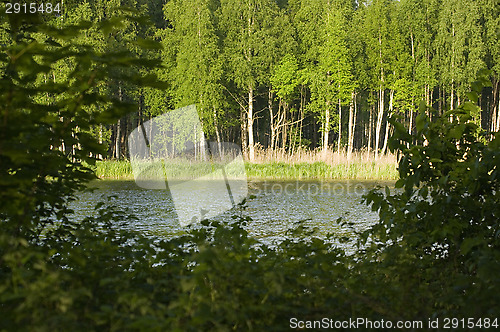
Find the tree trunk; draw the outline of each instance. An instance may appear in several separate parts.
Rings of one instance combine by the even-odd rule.
[[[410,135],[411,137],[413,133],[412,126],[413,128],[413,121],[414,111],[412,107],[410,110],[410,118],[408,132]],[[407,143],[408,148],[409,147],[409,143]]]
[[[357,95],[355,92],[354,97],[354,111],[352,131],[352,148],[354,151],[354,147],[356,134],[357,115]]]
[[[153,126],[151,122],[150,122],[149,129],[149,136],[151,140],[153,136]],[[152,149],[150,148],[148,148],[149,154],[149,158],[152,159],[153,157]],[[166,146],[165,149],[166,156],[168,156],[168,150]],[[150,120],[151,121],[153,117],[151,113],[149,116],[149,122]],[[174,146],[173,141],[173,136],[172,138],[172,151]],[[151,143],[150,141],[150,146],[147,147],[151,147]]]
[[[203,131],[201,131],[199,140],[200,156],[200,160],[205,161],[207,161],[207,146],[205,136]],[[219,154],[221,157],[221,152],[219,149]],[[197,128],[194,129],[197,130]]]
[[[454,69],[455,59],[455,45],[453,41],[455,36],[455,32],[454,25],[452,22],[452,37],[453,37],[451,45],[452,45],[451,68],[452,66],[451,75],[452,76],[451,83],[451,91],[450,106],[450,110],[454,110],[454,79],[455,73]],[[452,118],[450,114],[450,122]]]
[[[367,149],[369,155],[371,151],[372,136],[373,120],[373,113],[374,105],[371,105],[370,108],[368,126],[368,140]]]
[[[498,98],[499,90],[500,78],[493,83],[492,95],[493,95],[493,103],[492,111],[490,117],[490,131],[493,132],[497,132],[499,128],[498,127],[498,116],[500,112],[500,98]],[[497,102],[498,99],[498,104]]]
[[[288,134],[287,113],[288,111],[286,102],[282,102],[282,113],[280,122],[281,126],[282,144],[282,150],[283,152],[286,147]]]
[[[194,142],[193,140],[194,146],[194,160],[197,160],[197,154],[198,156],[197,152],[198,150],[196,144],[197,144],[197,140],[199,139],[197,135],[196,125],[193,126],[194,138]]]
[[[121,156],[121,133],[122,119],[119,119],[116,126],[115,146],[115,158],[120,160]],[[118,92],[119,94],[119,101],[122,102],[123,100],[122,89],[120,84]]]
[[[500,98],[498,98],[497,112],[496,127],[495,132],[499,131],[500,127]]]
[[[253,162],[255,158],[254,143],[253,122],[254,124],[253,103],[253,87],[249,87],[248,96],[248,114],[247,112],[248,119],[248,123],[247,127],[248,131],[248,147],[249,159],[252,163]]]
[[[214,125],[218,149],[220,155],[222,153],[221,146],[221,140],[219,128],[218,129],[217,112],[215,106],[213,106],[213,111]]]
[[[270,122],[270,140],[269,145],[272,152],[274,150],[275,136],[276,135],[274,123],[274,116],[272,100],[273,96],[271,88],[269,88],[268,97],[268,106]],[[280,103],[281,105],[281,101],[280,99]]]
[[[454,89],[453,78],[452,80],[451,90],[450,105],[450,110],[453,110],[454,108]],[[449,118],[451,123],[451,120],[452,122],[453,117],[451,114]]]
[[[377,159],[379,150],[380,138],[382,123],[384,112],[384,90],[382,86],[382,84],[379,89],[379,105],[377,119],[375,135],[375,143],[374,147],[375,153],[375,159],[376,157]]]
[[[438,111],[439,115],[442,115],[443,111],[443,103],[444,97],[442,95],[442,87],[443,86],[439,85],[438,90]]]
[[[390,124],[387,120],[385,128],[385,136],[381,154],[384,155],[386,152],[387,147],[388,143],[389,132],[390,126]]]
[[[241,125],[241,144],[244,156],[248,156],[248,151],[247,136],[248,131],[247,130],[247,117],[246,110],[242,108],[240,123]]]
[[[382,154],[385,154],[387,147],[388,143],[389,129],[390,125],[388,119],[391,114],[392,116],[393,108],[393,103],[394,91],[392,88],[390,91],[390,96],[389,111],[387,115],[387,119],[386,126],[384,141],[382,150]]]
[[[349,108],[348,138],[347,155],[348,160],[350,160],[352,155],[354,140],[354,136],[356,117],[356,95],[354,91],[353,90],[351,98],[351,102]]]
[[[379,106],[377,118],[376,130],[375,135],[375,143],[374,147],[375,153],[375,158],[378,158],[380,139],[380,134],[384,109],[384,89],[383,85],[384,79],[383,60],[382,53],[382,38],[380,28],[379,31],[379,50],[380,72],[380,79],[381,83],[379,87]]]
[[[431,90],[429,85],[427,86],[428,90],[429,98],[429,103],[428,105],[432,107],[433,107],[434,101],[434,99],[433,90]]]
[[[100,145],[103,143],[103,125],[101,124],[99,124],[99,128],[98,141]],[[104,159],[103,158],[102,154],[98,154],[97,157],[100,160]]]
[[[120,142],[121,134],[121,119],[119,119],[116,125],[115,143],[114,156],[116,159],[120,159],[121,141]]]
[[[304,85],[301,85],[300,108],[300,113],[299,132],[299,148],[302,148],[302,136],[303,126],[304,114],[304,110],[303,106],[305,102],[305,97],[303,92],[304,88]]]
[[[323,136],[322,149],[323,157],[327,158],[326,157],[327,149],[328,149],[329,135],[329,130],[330,122],[329,124],[330,116],[330,111],[328,107],[325,111],[325,120],[323,126]]]
[[[341,100],[339,97],[338,101],[339,115],[338,132],[338,136],[337,149],[338,153],[340,153],[341,147],[341,142],[342,120],[342,113],[341,104]]]

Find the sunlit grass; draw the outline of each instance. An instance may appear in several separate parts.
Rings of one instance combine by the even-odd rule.
[[[265,179],[361,179],[386,180],[397,179],[397,174],[396,165],[387,163],[383,163],[371,162],[343,164],[329,165],[324,162],[316,162],[312,164],[304,163],[287,164],[282,162],[276,163],[264,163],[260,164],[250,163],[246,163],[247,176],[250,178]]]
[[[143,162],[134,164],[135,170],[134,170],[130,161],[124,160],[105,160],[96,162],[95,170],[96,174],[99,178],[116,179],[134,179],[134,173],[139,174],[143,180],[153,180],[166,175],[169,180],[186,180],[195,179],[201,177],[205,179],[217,179],[222,178],[221,165],[217,163],[205,162],[195,162],[183,160],[168,160],[168,162],[158,160],[151,162]],[[243,162],[233,162],[226,165],[225,170],[227,176],[234,178],[239,178],[244,177],[245,170]]]
[[[248,178],[259,179],[350,179],[389,180],[398,179],[396,156],[391,154],[380,155],[376,160],[373,153],[361,152],[354,152],[349,158],[344,151],[339,152],[329,151],[325,153],[319,150],[304,150],[291,153],[258,149],[256,153],[256,157],[254,162],[245,161],[245,167]],[[169,173],[183,179],[192,179],[209,174],[218,168],[208,163],[201,162],[169,161],[166,165]],[[131,180],[135,178],[130,161],[105,160],[97,162],[95,168],[96,174],[99,178]],[[226,172],[232,173],[231,169],[226,169]]]
[[[116,179],[134,179],[134,178],[130,161],[124,160],[106,160],[102,161],[97,161],[95,170],[96,174],[99,178]]]
[[[349,155],[344,151],[337,152],[330,149],[325,152],[318,149],[314,150],[300,149],[290,153],[282,150],[256,149],[255,158],[254,163],[246,163],[247,171],[247,175],[252,178],[273,179],[357,179],[390,180],[398,178],[397,165],[397,159],[395,155],[390,154],[380,155],[375,159],[374,153],[369,153],[365,151],[357,151]]]

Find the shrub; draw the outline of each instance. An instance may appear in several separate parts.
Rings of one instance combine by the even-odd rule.
[[[416,120],[418,144],[412,144],[412,139],[398,122],[393,121],[396,131],[392,141],[392,148],[403,152],[398,168],[400,177],[395,186],[402,189],[396,194],[371,192],[367,198],[373,209],[379,211],[380,222],[362,236],[371,241],[368,259],[380,272],[385,272],[384,284],[399,291],[400,296],[390,297],[393,310],[403,316],[420,316],[479,317],[487,315],[494,316],[500,312],[500,305],[497,294],[500,283],[500,233],[499,229],[500,211],[499,169],[500,163],[500,135],[494,132],[492,140],[472,121],[479,108],[475,104],[483,84],[488,84],[488,78],[480,76],[480,80],[473,85],[476,90],[468,94],[470,100],[458,108],[439,116],[436,111],[422,107]]]

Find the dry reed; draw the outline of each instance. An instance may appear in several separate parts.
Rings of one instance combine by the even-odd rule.
[[[372,163],[391,165],[397,165],[397,160],[396,155],[388,153],[389,154],[379,154],[376,159],[373,151],[369,152],[365,150],[359,151],[353,151],[349,157],[346,150],[336,151],[329,149],[325,151],[318,149],[313,150],[307,149],[300,149],[293,151],[286,151],[283,149],[278,149],[274,150],[256,147],[255,152],[255,158],[252,163],[260,164],[275,163],[297,164],[322,162],[331,166],[340,165]]]

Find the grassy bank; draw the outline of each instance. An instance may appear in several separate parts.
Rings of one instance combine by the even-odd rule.
[[[254,163],[245,162],[247,177],[251,179],[279,179],[283,180],[290,179],[355,179],[386,180],[396,179],[398,175],[396,168],[397,164],[395,156],[391,155],[379,156],[376,160],[372,154],[359,152],[354,154],[349,158],[343,153],[329,152],[325,154],[318,151],[314,151],[291,154],[282,154],[278,152],[273,153],[258,151]],[[134,178],[130,161],[105,160],[97,162],[95,169],[96,175],[100,178],[129,180]]]
[[[247,176],[250,178],[261,179],[361,179],[384,180],[396,179],[397,175],[396,166],[391,164],[386,164],[374,162],[329,165],[324,162],[286,164],[288,163],[278,162],[276,163],[257,164],[255,163],[246,163]]]

